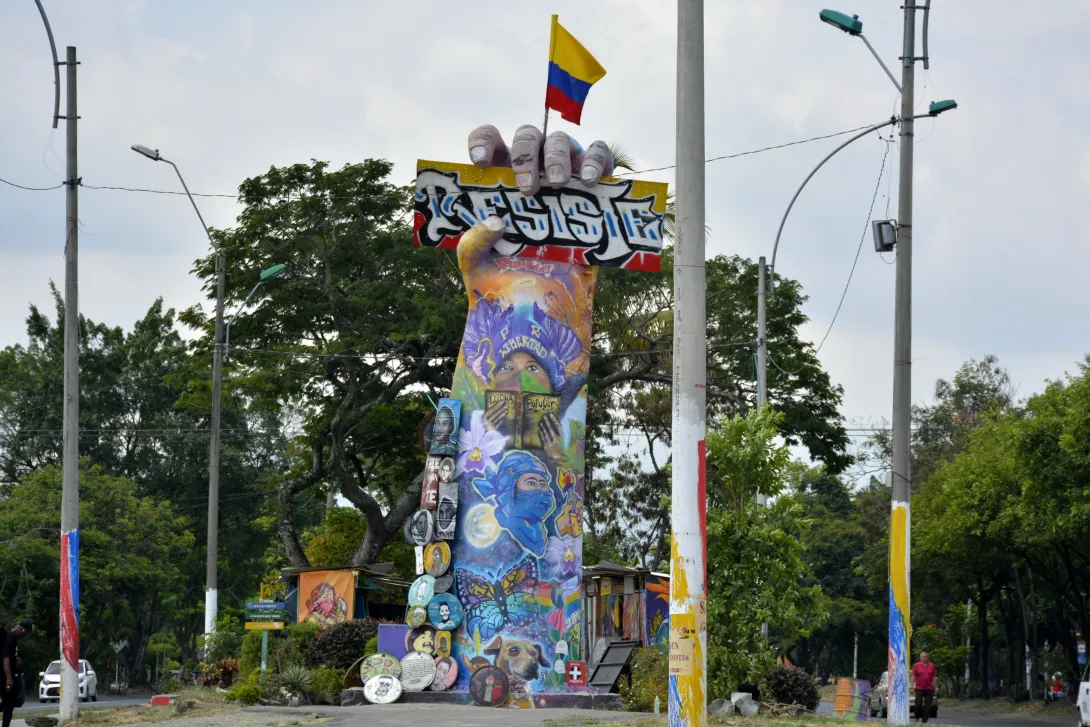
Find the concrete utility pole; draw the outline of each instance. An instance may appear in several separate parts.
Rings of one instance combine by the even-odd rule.
[[[78,569],[72,569],[71,565],[78,562],[79,450],[79,318],[78,295],[78,191],[79,183],[77,161],[77,66],[76,47],[68,46],[66,56],[66,182],[65,304],[63,408],[63,471],[61,521],[62,555],[61,569],[62,573],[60,598],[61,672],[59,705],[61,722],[69,722],[77,718],[79,707],[79,689],[78,662],[79,658],[78,609]]]
[[[857,672],[858,658],[858,634],[857,631],[854,635],[853,660],[853,680],[858,678]]]
[[[707,711],[705,436],[706,398],[705,169],[704,90],[704,0],[678,0],[678,20],[676,132],[677,166],[677,234],[674,271],[674,349],[672,429],[672,519],[673,553],[671,559],[669,713],[669,727],[705,727]]]
[[[888,720],[890,724],[907,724],[909,715],[908,696],[908,670],[911,657],[911,599],[910,576],[911,553],[910,538],[911,429],[912,241],[914,90],[916,5],[910,0],[904,7],[900,127],[900,164],[896,266],[892,440],[891,534],[890,561],[891,588],[889,673]]]
[[[760,256],[758,263],[758,311],[757,315],[758,335],[758,388],[757,392],[758,410],[762,409],[767,400],[767,322],[766,263],[765,256]],[[761,493],[757,493],[757,503],[763,506],[767,505],[768,497]],[[767,636],[767,624],[762,629]]]

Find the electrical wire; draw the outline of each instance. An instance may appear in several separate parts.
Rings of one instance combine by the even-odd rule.
[[[840,312],[855,271],[872,215],[888,157],[891,143],[883,140],[885,146],[880,169],[868,213],[849,275],[841,295],[837,308],[826,332],[814,353],[819,353],[828,338]]]
[[[2,178],[0,178],[0,183],[8,185],[12,187],[27,191],[48,191],[58,189],[65,186],[63,182],[53,186],[47,187],[34,187],[21,185]]]

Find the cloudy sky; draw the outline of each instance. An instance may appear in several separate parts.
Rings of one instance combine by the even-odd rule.
[[[178,190],[173,172],[128,150],[133,142],[151,145],[179,164],[193,191],[232,193],[242,179],[277,165],[320,159],[339,165],[373,156],[391,159],[400,182],[411,181],[416,158],[463,161],[467,132],[483,122],[507,131],[541,121],[551,12],[597,56],[609,73],[591,92],[581,127],[553,121],[586,143],[596,138],[622,142],[645,168],[674,164],[676,6],[667,0],[512,2],[231,1],[44,0],[59,47],[77,45],[80,65],[80,174],[85,184]],[[934,98],[957,98],[959,110],[917,125],[915,204],[914,401],[926,402],[936,377],[948,377],[967,358],[998,354],[1024,395],[1069,369],[1084,355],[1090,256],[1081,217],[1090,189],[1090,48],[1090,5],[1081,0],[1049,0],[1047,13],[1011,1],[935,0],[931,28],[931,71],[916,80],[921,109]],[[890,117],[897,93],[861,43],[817,21],[822,4],[803,0],[706,0],[706,121],[709,158],[850,129]],[[190,264],[208,245],[185,197],[84,189],[80,196],[80,309],[94,319],[128,327],[158,295],[178,309],[200,298]],[[882,160],[883,142],[868,137],[845,150],[817,176],[795,207],[782,239],[777,271],[801,281],[808,295],[806,336],[820,342],[834,315],[862,233]],[[53,186],[63,178],[65,131],[50,129],[53,87],[47,40],[33,0],[0,3],[0,177],[29,187]],[[844,305],[820,356],[834,381],[845,387],[844,413],[849,419],[875,422],[890,417],[894,267],[873,252],[869,230]],[[709,254],[770,255],[779,217],[797,185],[838,139],[707,164]],[[0,346],[23,341],[28,303],[50,307],[49,280],[63,284],[64,191],[28,192],[0,184]],[[890,65],[896,65],[901,35],[900,3],[855,0],[869,38]],[[239,209],[231,200],[203,199],[199,203],[210,226],[230,227]],[[875,215],[896,217],[896,186],[882,178]],[[674,183],[671,169],[645,177]],[[895,171],[896,148],[885,169]]]

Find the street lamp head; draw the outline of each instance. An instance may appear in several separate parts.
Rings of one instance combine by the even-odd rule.
[[[287,264],[277,264],[269,268],[260,272],[260,279],[262,282],[270,280],[282,274],[287,268]]]
[[[957,108],[957,102],[951,98],[947,100],[944,100],[932,102],[929,106],[929,115],[933,117],[938,115],[946,111],[952,110]]]
[[[859,15],[851,15],[828,9],[822,9],[819,14],[820,20],[837,28],[851,35],[860,35],[863,30],[863,23],[858,19]]]
[[[154,161],[158,161],[161,159],[159,151],[156,149],[152,149],[144,145],[135,144],[131,146],[132,150]]]

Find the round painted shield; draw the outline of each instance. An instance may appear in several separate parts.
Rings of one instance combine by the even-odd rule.
[[[407,610],[405,621],[409,626],[414,628],[422,626],[427,621],[428,615],[427,607],[421,606],[409,606]]]
[[[389,675],[378,675],[368,680],[364,686],[364,695],[368,702],[375,704],[389,704],[394,702],[401,696],[403,689],[401,682],[397,677]]]
[[[432,511],[422,509],[413,514],[410,519],[409,528],[409,532],[413,542],[417,545],[424,546],[428,544],[432,539],[434,531],[434,516]]]
[[[454,580],[453,575],[447,574],[436,578],[434,589],[436,593],[445,593],[449,591],[453,585]]]
[[[448,593],[441,593],[433,597],[428,606],[428,616],[431,623],[439,630],[448,631],[456,629],[460,624],[464,615],[462,605],[454,596]]]
[[[458,673],[458,662],[452,657],[435,657],[435,676],[429,688],[432,691],[443,691],[448,689],[455,683]]]
[[[426,606],[431,600],[434,595],[435,577],[425,574],[416,579],[409,589],[408,602],[410,606]]]
[[[431,543],[425,547],[424,554],[424,564],[427,574],[437,577],[441,576],[446,573],[450,565],[451,559],[451,552],[448,543],[441,541]]]
[[[377,676],[388,676],[399,677],[401,673],[401,667],[398,659],[391,654],[383,653],[377,653],[363,659],[360,668],[360,674],[365,685],[371,679]]]
[[[420,627],[412,629],[406,636],[405,647],[407,652],[418,651],[434,656],[435,646],[435,639],[436,629],[428,624]]]
[[[431,654],[415,651],[407,654],[401,660],[402,669],[401,682],[405,691],[422,691],[431,685],[436,675],[436,664],[434,658]]]
[[[470,694],[477,705],[485,707],[500,707],[506,702],[510,692],[510,683],[506,674],[494,666],[487,666],[479,669],[474,672],[470,680],[469,687]]]

